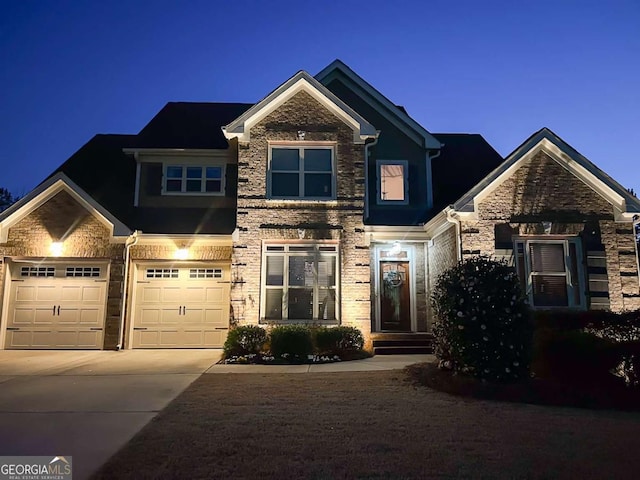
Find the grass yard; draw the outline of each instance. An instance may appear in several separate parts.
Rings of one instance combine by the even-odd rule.
[[[412,384],[404,371],[286,374],[204,374],[141,431],[96,474],[94,478],[314,479],[547,478],[637,478],[640,467],[640,413],[591,410],[496,402],[458,397]]]

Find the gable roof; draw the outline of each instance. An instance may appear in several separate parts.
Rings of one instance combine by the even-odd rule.
[[[368,122],[354,110],[336,96],[323,85],[305,71],[300,71],[282,84],[260,101],[228,124],[223,129],[226,139],[237,138],[243,141],[248,141],[250,137],[250,128],[300,91],[305,91],[321,103],[352,128],[354,132],[354,142],[363,144],[366,138],[375,138],[377,134],[375,127]]]
[[[24,197],[0,214],[0,242],[6,242],[9,229],[18,222],[60,192],[65,191],[71,195],[77,202],[102,223],[111,230],[112,237],[126,237],[132,233],[131,229],[124,224],[110,212],[97,202],[86,192],[61,171],[50,177],[35,188]]]
[[[616,208],[617,218],[619,215],[640,213],[640,200],[634,197],[616,181],[563,140],[548,128],[545,127],[532,135],[509,155],[502,164],[501,164],[456,201],[453,205],[454,209],[460,212],[476,212],[477,197],[501,183],[518,166],[520,161],[534,155],[539,151],[543,150],[564,167],[612,204]]]
[[[377,107],[381,113],[397,127],[404,131],[410,130],[419,136],[422,140],[422,146],[428,149],[440,149],[440,144],[437,138],[409,116],[404,107],[396,105],[378,91],[339,59],[336,59],[315,76],[318,81],[324,85],[328,85],[332,81],[336,79],[345,80],[359,88],[364,95],[360,95],[365,101],[378,103],[373,107]]]
[[[193,102],[168,102],[139,133],[134,146],[141,149],[152,148],[189,149],[228,149],[228,143],[221,128],[248,110],[254,104],[244,103],[215,103]]]

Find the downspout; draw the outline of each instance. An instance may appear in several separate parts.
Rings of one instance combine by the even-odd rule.
[[[456,233],[457,255],[458,261],[462,261],[462,247],[461,226],[460,221],[457,214],[452,206],[448,206],[446,210],[446,215],[447,221],[455,225],[456,229]]]
[[[123,350],[123,343],[125,320],[125,315],[127,302],[129,281],[128,277],[129,275],[130,253],[130,248],[135,245],[136,245],[139,239],[138,234],[138,230],[135,230],[132,235],[129,236],[125,243],[124,262],[123,284],[122,303],[120,318],[119,338],[116,350]]]
[[[369,166],[369,158],[371,154],[370,148],[377,145],[379,137],[380,131],[376,131],[376,135],[374,141],[365,145],[365,185],[364,208],[364,216],[363,220],[368,219],[369,213],[369,172],[368,174]]]
[[[429,154],[430,150],[426,150],[426,168],[427,202],[427,206],[429,209],[433,207],[433,196],[432,173],[432,160],[438,158],[441,154],[444,144],[442,144],[440,149],[432,156]]]

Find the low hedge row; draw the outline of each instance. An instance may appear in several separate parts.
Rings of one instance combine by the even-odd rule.
[[[640,312],[615,313],[606,311],[539,311],[534,314],[535,329],[534,334],[532,372],[537,376],[543,378],[555,378],[569,383],[604,387],[624,381],[627,386],[640,386]]]
[[[266,329],[260,326],[250,325],[248,326],[239,326],[230,330],[223,348],[225,357],[265,354],[280,358],[287,358],[303,360],[311,355],[334,356],[340,357],[362,351],[364,344],[364,339],[361,332],[357,328],[344,326],[330,327],[311,325],[280,325]]]

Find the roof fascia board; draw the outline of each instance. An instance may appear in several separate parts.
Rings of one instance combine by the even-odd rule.
[[[151,154],[156,155],[175,155],[176,153],[185,154],[193,156],[210,156],[217,153],[226,155],[229,151],[226,149],[196,149],[174,148],[123,148],[122,151],[126,154],[136,154],[147,155]]]
[[[440,212],[426,223],[423,227],[426,235],[431,239],[436,237],[444,232],[449,228],[453,227],[453,224],[447,220],[446,209]]]
[[[137,236],[138,240],[137,245],[160,245],[193,247],[194,246],[233,246],[232,234],[221,235],[209,234],[151,234],[142,232],[138,232]]]
[[[357,113],[305,71],[300,71],[247,111],[228,125],[222,128],[224,134],[227,139],[237,138],[241,141],[246,142],[250,140],[250,128],[256,124],[300,91],[305,91],[317,100],[338,117],[354,131],[354,143],[364,143],[367,138],[374,138],[378,135],[376,129]]]
[[[340,73],[367,95],[359,95],[366,101],[373,107],[384,107],[383,111],[377,108],[380,113],[395,126],[415,140],[416,140],[416,133],[423,142],[417,142],[427,149],[440,149],[442,145],[433,135],[407,114],[403,112],[392,102],[372,86],[345,64],[339,60],[336,60],[321,71],[315,77],[319,82],[325,85],[336,79],[340,79]],[[375,101],[377,105],[373,104],[371,100]]]
[[[37,187],[15,204],[0,215],[0,243],[6,243],[9,229],[18,222],[41,206],[58,193],[63,190],[70,194],[75,200],[104,225],[111,230],[111,240],[115,242],[124,241],[133,231],[121,222],[97,202],[80,187],[62,172],[58,172]]]

